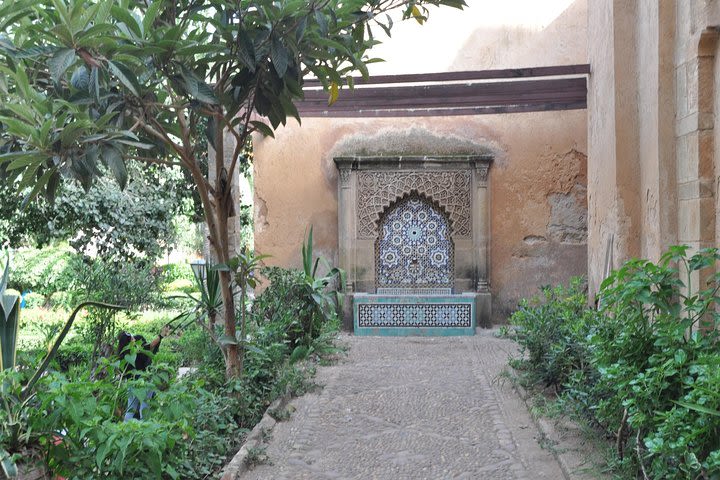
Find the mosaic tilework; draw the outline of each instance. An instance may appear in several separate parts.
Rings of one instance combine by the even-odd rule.
[[[415,191],[432,199],[446,211],[452,224],[452,236],[470,238],[472,231],[472,178],[470,169],[457,171],[423,171],[419,172],[375,171],[363,171],[358,173],[357,206],[357,233],[359,238],[371,239],[377,235],[380,216],[387,206],[408,192]]]
[[[415,196],[410,196],[400,201],[384,215],[381,225],[380,237],[376,240],[376,288],[381,289],[387,288],[420,289],[451,288],[453,283],[454,249],[450,238],[448,221],[446,217],[425,199]]]
[[[358,304],[358,327],[468,327],[472,327],[472,307],[469,303],[449,304]]]
[[[452,295],[452,288],[377,288],[376,293],[380,295]]]

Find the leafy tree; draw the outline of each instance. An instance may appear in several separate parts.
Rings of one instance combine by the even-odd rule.
[[[130,160],[127,165],[132,175],[125,189],[121,191],[116,182],[107,177],[99,178],[86,192],[74,182],[67,182],[59,187],[55,200],[52,204],[35,199],[24,205],[24,199],[30,190],[18,191],[16,187],[18,182],[0,182],[0,191],[3,195],[3,202],[0,208],[0,243],[9,242],[10,246],[31,245],[40,247],[54,240],[68,241],[77,251],[86,254],[94,252],[107,259],[124,260],[143,259],[153,261],[175,242],[174,217],[179,214],[193,215],[190,196],[181,170],[153,166],[146,168]]]
[[[21,189],[32,186],[31,196],[43,192],[51,198],[62,176],[76,178],[87,190],[105,165],[123,187],[128,181],[127,159],[136,159],[150,164],[179,165],[189,172],[201,199],[210,242],[220,263],[228,263],[232,254],[227,226],[236,209],[231,195],[233,177],[246,160],[242,153],[248,136],[256,131],[269,135],[290,116],[300,120],[294,102],[301,98],[305,76],[315,76],[329,92],[330,103],[335,101],[344,78],[355,71],[367,76],[368,50],[379,42],[372,31],[381,28],[389,34],[392,24],[387,12],[401,9],[405,17],[424,22],[430,5],[463,8],[465,0],[157,0],[4,0],[0,7],[0,30],[8,34],[0,38],[0,49],[5,61],[0,70],[0,121],[4,129],[3,145],[10,151],[0,158],[19,179]],[[221,272],[225,339],[237,339],[231,271]],[[242,375],[243,339],[225,341],[227,377]],[[209,163],[214,172],[209,181],[201,165],[202,136],[206,137],[215,155]],[[223,142],[226,131],[235,142]]]

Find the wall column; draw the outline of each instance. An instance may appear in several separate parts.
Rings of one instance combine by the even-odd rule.
[[[352,295],[355,283],[355,263],[353,243],[355,235],[356,201],[356,177],[353,162],[346,159],[335,159],[338,171],[338,264],[346,274],[344,289],[346,293],[343,308],[343,329],[348,330],[353,330]]]
[[[491,325],[492,310],[489,283],[489,262],[490,228],[489,214],[490,210],[488,188],[488,182],[491,159],[490,157],[482,157],[473,161],[475,196],[473,207],[474,211],[473,222],[473,247],[476,267],[475,278],[475,289],[478,294],[476,308],[479,326],[487,327]]]

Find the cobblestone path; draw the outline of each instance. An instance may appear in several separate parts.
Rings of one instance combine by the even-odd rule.
[[[432,338],[402,337],[391,338],[342,336],[341,341],[349,345],[348,356],[335,365],[319,368],[316,382],[325,387],[293,401],[294,412],[289,420],[276,424],[267,447],[268,463],[257,466],[241,478],[264,480],[299,479],[318,480],[341,479],[419,480],[424,479],[480,479],[484,480],[563,479],[563,473],[551,453],[540,448],[537,438],[539,434],[522,401],[500,374],[514,348],[510,341],[494,338],[491,331],[479,330],[475,337]]]

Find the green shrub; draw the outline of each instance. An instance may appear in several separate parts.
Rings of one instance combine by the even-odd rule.
[[[646,478],[681,480],[692,478],[720,478],[720,354],[718,340],[720,274],[714,270],[720,259],[718,249],[704,249],[690,257],[687,247],[672,247],[657,264],[644,260],[631,260],[611,274],[601,285],[598,314],[583,308],[584,300],[577,288],[545,290],[545,303],[526,303],[512,318],[518,327],[516,338],[529,358],[524,365],[535,373],[539,381],[564,384],[562,403],[581,412],[616,440],[618,460],[624,471]],[[708,279],[703,285],[692,286],[692,278]]]
[[[75,278],[72,291],[72,296],[73,303],[77,303],[81,300],[88,299],[125,306],[132,310],[144,308],[158,303],[160,296],[160,284],[162,280],[161,272],[151,264],[143,261],[127,261],[119,262],[98,257],[97,259],[84,258],[82,262],[77,262],[73,271]]]
[[[262,334],[267,338],[277,341],[286,340],[293,346],[304,336],[303,325],[308,322],[307,317],[312,314],[308,304],[298,286],[302,283],[302,273],[297,270],[290,270],[277,267],[268,267],[261,270],[261,274],[268,279],[269,285],[255,300],[252,307],[252,314],[257,324],[262,330]]]
[[[72,306],[74,302],[75,296],[72,292],[64,291],[58,291],[51,294],[48,298],[48,302],[51,307],[56,309],[61,308],[68,309]]]
[[[66,245],[44,247],[43,249],[23,248],[15,251],[12,259],[10,285],[21,292],[30,291],[48,296],[57,291],[68,290],[73,283],[74,277],[73,268],[77,258],[71,248]]]
[[[166,284],[168,284],[178,280],[186,280],[194,284],[195,281],[191,266],[187,263],[170,263],[168,264],[162,265],[161,270],[162,268],[163,279]],[[170,288],[166,288],[168,291]]]
[[[187,420],[195,406],[192,395],[180,384],[166,388],[170,376],[165,372],[156,369],[137,379],[127,379],[123,382],[116,379],[117,366],[106,364],[109,373],[106,379],[92,380],[86,371],[75,378],[55,374],[45,379],[42,390],[38,391],[36,409],[44,414],[33,420],[34,430],[44,432],[62,432],[61,441],[47,444],[49,466],[58,474],[74,478],[160,478],[165,477],[180,478],[172,464],[178,453],[183,451],[183,442],[192,432]],[[121,420],[130,388],[141,398],[148,391],[155,391],[155,396],[150,401],[150,408],[144,412],[144,420],[125,422]]]
[[[28,292],[21,296],[24,302],[23,308],[36,308],[43,307],[46,302],[46,297],[41,294],[33,292]]]
[[[183,278],[179,278],[165,285],[165,292],[176,294],[180,291],[180,294],[185,293],[193,293],[197,291],[196,283],[194,281]]]
[[[269,286],[253,301],[252,314],[257,324],[263,331],[265,335],[269,335],[287,342],[292,349],[301,344],[308,348],[313,340],[321,333],[324,324],[337,319],[336,311],[332,308],[320,308],[315,298],[322,295],[328,304],[332,293],[325,292],[325,285],[311,285],[302,271],[273,267],[262,268],[261,274],[269,280]]]
[[[584,371],[588,368],[586,337],[597,319],[594,312],[588,309],[584,280],[580,278],[573,278],[568,287],[559,286],[553,287],[546,286],[541,288],[542,297],[535,297],[530,300],[522,300],[517,311],[512,314],[510,321],[515,327],[513,337],[519,344],[523,358],[518,364],[531,375],[533,381],[540,382],[547,386],[562,388],[573,372]]]
[[[691,256],[687,256],[688,247],[672,247],[658,264],[642,260],[632,260],[612,274],[602,285],[600,307],[604,319],[590,338],[591,358],[599,373],[597,382],[589,392],[596,401],[595,417],[611,431],[627,430],[628,449],[645,453],[625,460],[644,467],[649,463],[658,478],[678,479],[707,477],[710,473],[717,472],[717,465],[703,464],[712,460],[710,455],[717,447],[720,440],[720,418],[699,410],[690,412],[676,402],[695,402],[703,408],[720,408],[720,385],[708,371],[720,363],[720,353],[717,348],[718,335],[715,329],[702,333],[697,329],[705,322],[718,325],[717,295],[720,285],[720,273],[711,273],[720,256],[716,249],[705,249]],[[698,286],[697,293],[687,296],[686,290],[694,291],[690,279],[700,271],[701,277],[710,272],[707,284]],[[623,425],[623,417],[627,417],[627,425]]]

